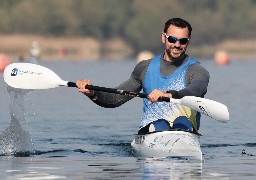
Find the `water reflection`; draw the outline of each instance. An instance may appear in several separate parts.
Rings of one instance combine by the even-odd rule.
[[[142,163],[143,175],[143,179],[145,180],[166,179],[200,179],[202,172],[202,162],[200,161],[195,161],[176,159],[170,159],[166,158],[164,159],[145,159],[143,165]]]
[[[2,165],[3,166],[5,170],[5,171],[1,173],[0,178],[1,179],[6,179],[7,176],[9,180],[10,179],[60,179],[64,179],[68,178],[62,175],[57,175],[61,168],[60,169],[60,164],[56,163],[54,164],[56,165],[52,166],[46,163],[50,163],[51,161],[47,162],[47,161],[44,162],[40,160],[38,161],[34,160],[33,158],[25,157],[4,156],[1,156],[0,159],[0,169]]]

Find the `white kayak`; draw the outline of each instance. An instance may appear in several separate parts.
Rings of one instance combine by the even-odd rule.
[[[178,131],[174,130],[176,131],[166,131],[158,132],[142,135],[135,135],[135,139],[132,141],[131,145],[134,152],[137,157],[145,157],[162,158],[166,157],[177,158],[182,158],[189,159],[202,160],[202,153],[199,140],[199,134],[183,131]]]

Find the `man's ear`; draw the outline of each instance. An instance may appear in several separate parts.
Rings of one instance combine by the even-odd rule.
[[[189,40],[187,44],[187,46],[188,46],[191,40],[191,36],[190,35]]]
[[[166,43],[166,38],[164,33],[163,31],[161,36],[162,40],[162,43]]]

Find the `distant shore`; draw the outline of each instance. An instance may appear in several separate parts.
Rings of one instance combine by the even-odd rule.
[[[30,57],[30,51],[31,45],[33,41],[37,41],[39,45],[40,51],[40,58],[43,60],[75,60],[90,61],[102,59],[117,60],[131,59],[135,57],[133,48],[131,47],[125,42],[120,38],[116,38],[103,43],[95,39],[88,37],[47,37],[35,35],[26,35],[16,34],[14,35],[0,35],[0,53],[3,53],[9,56],[12,61],[16,61],[20,58],[26,59]],[[214,46],[206,45],[202,47],[189,46],[188,51],[189,54],[195,57],[201,57],[212,58],[215,52],[219,50],[223,50],[227,51],[232,59],[256,59],[256,39],[254,40],[230,40],[226,41]]]
[[[103,43],[95,39],[88,37],[47,37],[35,35],[24,35],[17,34],[13,35],[0,35],[0,53],[3,53],[9,56],[12,60],[21,58],[26,59],[30,57],[30,50],[32,46],[32,42],[36,41],[39,45],[40,51],[40,58],[43,60],[82,60],[89,61],[101,59],[113,59],[115,60],[127,58],[131,56],[133,52],[132,48],[119,38],[113,39],[110,41],[106,41]]]

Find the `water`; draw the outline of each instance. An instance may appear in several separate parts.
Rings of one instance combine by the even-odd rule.
[[[243,179],[255,179],[256,175],[255,169],[256,165],[255,118],[256,96],[255,91],[256,61],[234,61],[227,67],[216,66],[212,61],[206,61],[201,63],[210,71],[211,77],[208,92],[206,98],[218,101],[228,106],[230,113],[230,122],[225,124],[204,116],[202,117],[200,133],[203,135],[200,140],[204,159],[203,163],[183,160],[163,159],[138,159],[132,153],[130,144],[137,130],[141,113],[142,99],[135,98],[124,105],[115,109],[105,109],[94,104],[74,88],[62,87],[47,90],[21,91],[15,92],[7,88],[1,75],[0,82],[0,102],[1,108],[0,119],[1,123],[0,130],[0,179]],[[132,72],[135,62],[131,61],[117,62],[101,61],[103,62],[41,62],[41,65],[48,67],[59,75],[64,80],[76,81],[77,79],[90,78],[96,86],[114,87],[126,79]],[[20,150],[27,153],[16,153]]]

